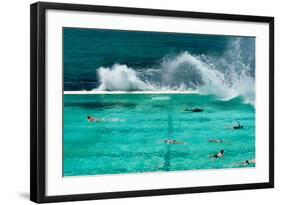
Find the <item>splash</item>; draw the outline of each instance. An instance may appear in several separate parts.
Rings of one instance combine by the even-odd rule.
[[[171,85],[180,87],[184,84],[186,87],[191,88],[202,94],[210,94],[218,96],[221,100],[229,100],[236,97],[240,96],[244,97],[246,103],[254,104],[255,98],[255,82],[254,77],[250,75],[250,70],[247,65],[241,64],[238,66],[235,64],[230,64],[227,62],[221,60],[223,59],[216,59],[204,56],[194,56],[188,53],[189,52],[185,52],[172,59],[165,59],[163,63],[163,72],[162,76],[163,80]],[[227,69],[223,69],[220,67],[224,67],[227,66]]]
[[[98,69],[98,74],[100,81],[101,84],[97,90],[110,91],[137,91],[154,90],[153,86],[150,85],[139,79],[135,70],[126,66],[126,65],[115,64],[110,68],[106,68],[102,67]]]
[[[165,57],[157,67],[153,68],[149,68],[135,69],[131,68],[126,65],[115,64],[111,67],[100,67],[98,70],[98,74],[100,82],[100,86],[95,90],[102,91],[175,91],[194,91],[203,94],[208,94],[217,96],[220,100],[229,100],[241,96],[244,98],[245,103],[255,104],[255,78],[250,65],[253,60],[246,54],[241,51],[240,41],[238,40],[231,43],[223,56],[219,57],[200,55],[193,55],[187,51],[179,53],[178,55],[171,57]]]

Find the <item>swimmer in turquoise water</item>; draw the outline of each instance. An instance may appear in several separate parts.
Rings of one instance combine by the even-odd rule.
[[[244,126],[239,123],[241,122],[235,121],[238,123],[230,126],[225,126],[226,129],[233,129],[237,130],[240,129],[244,129]]]
[[[89,122],[100,122],[100,120],[92,116],[87,116],[88,123]]]
[[[169,140],[164,140],[164,143],[169,144],[184,144],[184,142],[182,142],[174,140],[168,139]]]
[[[216,154],[213,155],[214,158],[220,158],[224,157],[224,150],[222,150]]]
[[[208,142],[213,143],[223,143],[224,141],[220,139],[209,139]]]
[[[248,166],[253,164],[254,166],[255,164],[255,159],[251,159],[253,160],[246,160],[241,164],[244,166]]]
[[[243,129],[245,127],[239,123],[241,122],[237,122],[237,125],[235,125],[231,128],[236,129]]]
[[[185,108],[184,111],[197,112],[203,112],[204,110],[205,109],[197,108],[191,109],[189,108]]]

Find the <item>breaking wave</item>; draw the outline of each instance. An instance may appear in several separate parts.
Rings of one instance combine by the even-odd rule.
[[[154,87],[143,81],[137,76],[137,72],[131,68],[127,67],[127,65],[123,65],[115,64],[110,68],[106,68],[102,67],[98,69],[98,74],[101,84],[98,89],[98,90],[109,91],[143,91],[154,90]]]
[[[229,49],[225,52],[224,56],[219,57],[203,55],[194,55],[188,52],[189,51],[182,52],[175,56],[164,57],[160,63],[154,68],[141,68],[135,69],[130,67],[125,64],[121,65],[117,63],[109,67],[101,67],[97,70],[100,82],[100,86],[94,90],[105,91],[190,91],[197,92],[201,94],[209,94],[218,96],[219,99],[224,100],[229,100],[239,96],[243,97],[245,102],[254,105],[255,103],[255,76],[250,64],[251,59],[247,58],[241,54],[240,42],[238,40],[229,44]]]

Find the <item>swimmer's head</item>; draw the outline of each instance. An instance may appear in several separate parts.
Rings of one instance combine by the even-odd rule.
[[[90,119],[91,117],[92,116],[87,116],[87,119]]]
[[[250,164],[249,160],[246,160],[245,162],[248,166]]]
[[[220,153],[223,154],[224,152],[224,150],[221,150]]]

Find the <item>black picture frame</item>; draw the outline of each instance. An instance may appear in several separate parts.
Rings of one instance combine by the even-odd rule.
[[[274,188],[274,17],[224,14],[180,11],[137,8],[116,7],[89,5],[57,3],[39,2],[31,5],[30,10],[30,200],[39,203],[84,200],[91,200],[117,198],[178,194],[238,190],[268,188]],[[174,17],[202,19],[208,19],[253,22],[261,22],[269,24],[269,108],[269,181],[261,183],[237,184],[214,186],[193,187],[150,190],[126,191],[118,192],[96,193],[67,195],[51,196],[46,196],[46,187],[45,154],[46,148],[45,137],[46,129],[45,125],[46,103],[46,98],[45,94],[46,87],[45,76],[46,70],[45,66],[46,62],[45,55],[45,39],[46,9],[76,11],[110,13],[125,14]]]

